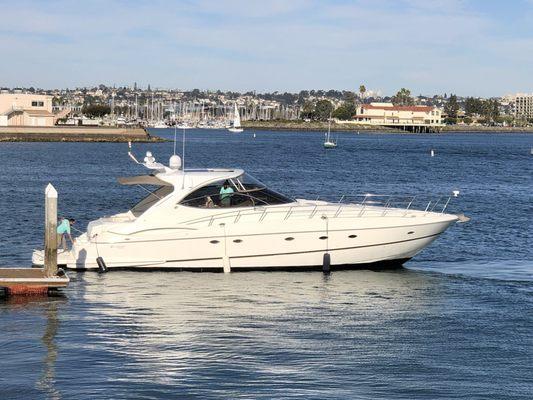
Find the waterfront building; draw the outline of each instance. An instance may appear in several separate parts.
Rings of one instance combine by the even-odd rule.
[[[533,119],[533,94],[525,94],[519,93],[511,97],[513,101],[513,109],[515,118],[520,119],[526,120]]]
[[[27,93],[0,93],[0,126],[53,126],[55,122],[55,116],[52,112],[52,96],[44,95],[39,95]]]
[[[381,103],[373,102],[369,104],[363,104],[356,108],[356,113],[353,118],[353,123],[364,125],[369,125],[395,127],[402,128],[406,130],[419,131],[435,130],[443,126],[442,119],[442,110],[433,106],[396,106],[391,103]]]

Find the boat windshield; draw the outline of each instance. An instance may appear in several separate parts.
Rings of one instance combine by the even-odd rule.
[[[138,217],[160,200],[170,194],[174,190],[173,186],[169,186],[167,185],[163,186],[159,186],[148,188],[141,185],[137,185],[146,191],[149,194],[141,200],[129,210],[135,215],[133,216]]]
[[[193,207],[211,208],[216,207],[247,207],[284,204],[293,203],[295,200],[266,187],[266,185],[246,173],[235,178],[213,182],[194,191],[183,199],[180,204]]]

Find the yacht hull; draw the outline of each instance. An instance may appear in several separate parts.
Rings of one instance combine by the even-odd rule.
[[[285,226],[266,224],[254,229],[248,224],[222,226],[217,225],[187,231],[170,229],[163,239],[159,230],[140,232],[124,237],[110,237],[106,240],[89,240],[81,236],[72,250],[58,255],[58,263],[70,269],[99,269],[95,259],[101,255],[109,269],[119,268],[150,269],[175,269],[205,271],[234,270],[261,270],[278,269],[305,270],[321,268],[325,252],[329,254],[331,268],[364,268],[370,266],[397,266],[411,258],[431,243],[455,221],[457,217],[444,214],[441,218],[431,222],[425,220],[421,223],[388,221],[389,226],[373,226],[384,220],[368,221],[339,221],[325,229],[323,220],[294,222]],[[41,265],[40,252],[34,252],[33,264]]]

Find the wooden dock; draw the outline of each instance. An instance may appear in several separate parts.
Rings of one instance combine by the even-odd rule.
[[[45,191],[45,264],[44,268],[0,268],[0,295],[8,296],[15,295],[46,295],[55,290],[66,287],[70,281],[68,275],[62,270],[58,269],[57,264],[57,190],[49,183]]]
[[[28,295],[47,294],[51,290],[67,287],[70,280],[67,274],[50,276],[45,273],[44,268],[24,268],[0,268],[0,288],[3,288],[4,295]]]

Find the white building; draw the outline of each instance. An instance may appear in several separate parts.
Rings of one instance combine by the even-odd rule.
[[[369,104],[363,104],[356,109],[356,114],[354,117],[354,122],[363,125],[393,126],[409,128],[414,127],[424,127],[435,128],[443,126],[442,119],[442,110],[436,107],[430,106],[396,106],[391,103],[371,103]]]

